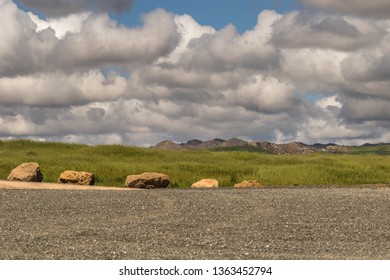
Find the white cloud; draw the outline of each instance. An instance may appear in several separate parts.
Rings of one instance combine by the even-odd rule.
[[[265,77],[260,75],[259,76],[255,76],[250,80],[242,85],[236,90],[228,90],[224,93],[226,98],[230,104],[242,106],[247,109],[265,113],[269,113],[292,112],[296,110],[302,110],[300,101],[295,98],[293,94],[293,87],[289,84],[281,82],[274,78]]]
[[[79,33],[85,20],[87,19],[90,14],[86,12],[78,14],[74,14],[59,18],[49,18],[46,20],[41,19],[36,15],[30,12],[28,14],[33,22],[37,26],[36,31],[39,32],[48,28],[52,28],[55,32],[57,39],[63,39],[67,33]]]
[[[323,110],[329,110],[329,108],[336,108],[341,109],[343,105],[338,99],[337,101],[337,96],[331,96],[322,99],[316,102],[315,101],[315,105]]]
[[[99,67],[112,64],[141,63],[150,63],[159,58],[167,55],[177,46],[179,39],[179,35],[172,15],[163,10],[156,10],[143,17],[144,23],[143,28],[128,28],[118,24],[106,15],[94,15],[85,20],[80,32],[75,34],[70,34],[64,38],[58,46],[54,54],[56,57],[56,63],[63,67]]]
[[[201,37],[206,34],[211,34],[215,33],[215,29],[209,26],[202,26],[197,23],[191,16],[187,15],[177,15],[173,18],[177,26],[177,31],[180,35],[180,42],[168,57],[162,57],[159,61],[160,63],[167,62],[176,63],[181,56],[186,52],[189,44],[193,39],[197,39]]]
[[[281,61],[281,70],[284,76],[285,76],[292,80],[295,85],[303,91],[320,91],[324,93],[341,84],[345,81],[342,69],[342,64],[348,55],[346,53],[334,50],[310,48],[303,48],[301,49],[285,49],[281,50],[281,55],[283,58]]]
[[[144,24],[142,28],[130,28],[120,25],[104,14],[81,14],[45,22],[17,9],[16,5],[7,1],[0,8],[0,25],[6,31],[1,34],[0,53],[0,76],[18,76],[41,72],[65,71],[70,72],[80,69],[90,69],[113,65],[125,65],[133,63],[150,63],[169,54],[178,44],[179,36],[173,15],[162,10],[156,10],[144,16]],[[46,24],[52,27],[44,30]]]

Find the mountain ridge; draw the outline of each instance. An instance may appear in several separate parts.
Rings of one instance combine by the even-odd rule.
[[[185,143],[176,143],[169,140],[165,140],[150,148],[155,148],[169,150],[243,150],[263,152],[274,154],[312,154],[321,152],[338,153],[345,153],[351,151],[355,146],[338,145],[334,143],[324,144],[320,143],[311,144],[311,145],[300,142],[293,142],[282,144],[278,144],[266,141],[247,141],[237,138],[232,138],[228,140],[217,138],[205,141],[197,139],[190,140]],[[360,146],[361,147],[369,147],[378,145],[390,145],[386,143],[371,144],[367,143]]]

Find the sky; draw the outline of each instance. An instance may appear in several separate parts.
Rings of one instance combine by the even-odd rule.
[[[55,141],[91,144],[118,144],[142,146],[154,145],[163,140],[185,142],[191,139],[238,138],[250,141],[333,143],[352,145],[367,143],[390,142],[390,2],[386,0],[233,0],[229,1],[137,0],[0,0],[0,139],[28,138],[40,141]]]

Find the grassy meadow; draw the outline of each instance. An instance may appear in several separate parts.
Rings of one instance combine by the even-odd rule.
[[[277,186],[294,185],[344,185],[367,184],[390,184],[390,146],[359,147],[346,154],[337,154],[321,153],[310,155],[276,155],[250,151],[172,151],[115,145],[92,146],[73,144],[35,142],[26,140],[16,140],[14,141],[0,141],[0,179],[6,179],[11,169],[24,162],[35,161],[39,163],[44,177],[44,182],[57,182],[59,174],[65,170],[89,171],[96,175],[96,185],[107,186],[123,186],[127,175],[148,172],[160,172],[169,175],[171,179],[170,187],[189,187],[194,182],[204,178],[216,178],[222,187],[228,187],[242,180],[256,179],[263,185]]]

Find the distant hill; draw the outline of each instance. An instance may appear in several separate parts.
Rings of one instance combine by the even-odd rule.
[[[152,147],[152,148],[156,148],[168,150],[202,150],[206,149],[210,150],[227,151],[241,150],[263,152],[275,154],[311,154],[320,152],[339,153],[364,153],[368,147],[373,148],[377,148],[390,146],[390,144],[383,143],[377,144],[365,144],[359,147],[339,145],[332,143],[324,144],[318,143],[311,145],[299,142],[294,142],[283,144],[279,144],[263,141],[248,142],[238,138],[234,138],[227,140],[217,138],[212,140],[204,141],[196,139],[188,141],[189,142],[179,144],[168,140],[163,141]]]

